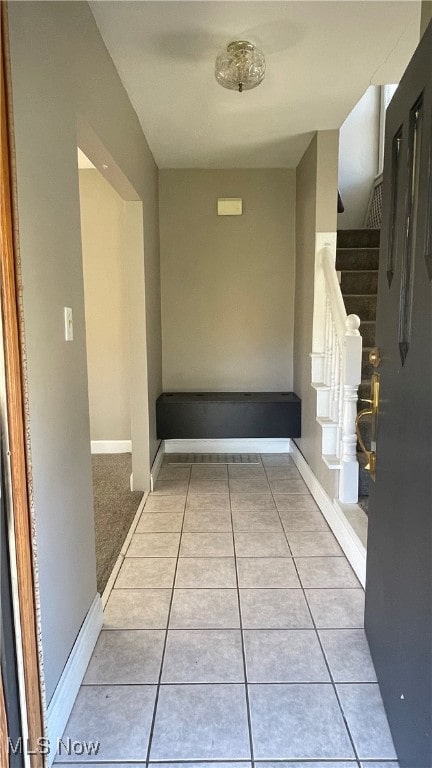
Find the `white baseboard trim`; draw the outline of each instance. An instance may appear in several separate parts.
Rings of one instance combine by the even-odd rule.
[[[47,736],[51,745],[56,745],[63,734],[85,673],[103,624],[103,613],[101,597],[97,593],[80,630],[58,684],[47,709],[47,718],[46,722]],[[55,758],[55,747],[47,758],[47,764],[50,768]]]
[[[291,443],[290,439],[281,438],[261,439],[239,439],[235,438],[233,439],[205,439],[165,440],[164,445],[166,454],[175,453],[282,453],[289,452]]]
[[[295,463],[328,524],[339,543],[342,549],[363,587],[365,587],[366,579],[366,547],[349,522],[337,500],[331,500],[317,479],[297,446],[292,441],[291,448],[291,453]]]
[[[103,609],[105,608],[121,567],[125,558],[128,548],[139,521],[147,499],[148,497],[148,492],[144,493],[138,508],[124,542],[120,553],[117,559],[104,590],[101,600]]]
[[[153,492],[155,487],[158,475],[163,463],[163,460],[165,452],[165,441],[162,441],[160,444],[152,466],[150,476],[151,488],[151,492]]]
[[[91,454],[104,454],[127,453],[132,453],[132,440],[91,440]]]

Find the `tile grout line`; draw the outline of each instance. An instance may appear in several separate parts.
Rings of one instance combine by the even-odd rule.
[[[266,559],[270,557],[273,559],[286,559],[287,557],[293,559],[292,555],[257,555],[255,556],[248,555],[244,556],[239,556],[239,559]],[[345,554],[328,556],[326,555],[309,555],[295,556],[296,559],[324,558],[329,559],[333,558],[346,559]],[[198,558],[215,559],[220,559],[230,557],[227,555],[200,555],[190,555],[182,556],[182,559],[194,559]],[[176,555],[171,557],[164,555],[160,556],[136,555],[126,559],[175,559]],[[271,533],[279,533],[280,531],[255,530],[246,531],[236,531],[239,533],[256,533],[260,534]],[[184,533],[200,534],[231,533],[231,531],[206,531],[194,532],[184,531]],[[358,587],[336,587],[339,589],[363,589],[361,585]],[[180,533],[180,531],[164,532],[157,532],[155,535],[162,533]],[[133,534],[136,536],[146,536],[150,533],[143,533],[141,534]],[[326,587],[314,587],[312,589],[323,589]],[[311,533],[321,533],[313,530]],[[336,588],[334,587],[327,587],[330,589]]]
[[[161,768],[167,765],[192,766],[205,765],[211,768],[211,766],[226,765],[226,761],[219,758],[214,760],[191,760],[187,759],[181,760],[177,759],[169,761],[156,760],[149,763],[150,767],[157,766]],[[331,760],[319,758],[309,758],[301,761],[305,768],[310,765],[313,768],[316,764],[334,766],[348,764],[354,768],[358,766],[357,760],[351,758],[347,759],[338,758]],[[111,759],[108,764],[106,760],[102,761],[86,761],[86,765],[103,768],[103,766],[109,768],[113,765],[117,765],[144,766],[143,760],[125,759]],[[282,766],[298,765],[298,758],[276,758],[274,759],[261,759],[256,762],[260,765],[268,765],[279,764]],[[250,765],[250,759],[233,759],[228,763],[240,766]],[[386,758],[378,761],[380,765],[387,766],[399,765],[397,761]],[[376,766],[376,760],[372,760],[368,759],[362,761],[361,765],[366,768],[371,765]],[[67,762],[56,762],[55,765],[74,767],[75,762],[69,761]]]
[[[318,591],[358,591],[358,588],[354,587],[324,587],[320,588],[316,587],[307,587],[309,592]],[[273,589],[271,590],[278,590],[299,591],[302,587],[241,587],[242,590],[253,590],[255,591]],[[116,592],[133,590],[136,591],[141,591],[149,589],[154,590],[163,590],[170,589],[170,587],[158,587],[154,586],[146,587],[116,587]],[[221,589],[234,590],[236,587],[178,587],[178,589],[187,590]],[[348,627],[344,628],[332,627],[321,627],[321,629],[353,629],[358,628],[363,629],[363,627]],[[289,556],[285,558],[278,558],[280,559],[295,560]],[[210,558],[205,557],[196,559],[217,559],[219,558]],[[147,558],[128,558],[128,560],[133,559],[149,559]],[[180,558],[183,559],[189,559],[193,560],[195,558]],[[228,557],[225,559],[234,559]],[[150,558],[154,560],[159,558]],[[168,559],[176,559],[174,558],[165,558]]]
[[[161,631],[165,631],[166,627],[153,627],[149,628],[137,627],[115,627],[113,628],[109,627],[104,629],[105,632],[118,632],[122,631],[135,632],[146,631],[144,632]],[[176,628],[171,628],[170,632],[185,631],[197,632],[200,631],[211,631],[220,630],[233,631],[238,630],[238,627],[226,627],[222,628],[217,626],[212,627],[198,627]],[[250,631],[264,632],[273,629],[284,631],[296,632],[313,631],[310,627],[270,627],[251,627]],[[343,631],[347,629],[356,631],[363,630],[363,627],[348,627],[350,628],[330,627],[321,628],[325,631]],[[376,681],[357,681],[357,684],[376,684]],[[337,684],[347,684],[356,683],[356,681],[345,681]],[[230,589],[226,588],[220,588],[229,591],[235,591],[235,588]],[[123,683],[110,683],[110,685],[123,685]],[[209,590],[218,589],[210,587]],[[150,683],[154,685],[157,683]],[[318,682],[313,684],[319,684]],[[164,686],[166,683],[162,683]]]
[[[182,524],[180,533],[175,567],[172,586],[171,597],[169,605],[165,634],[160,666],[160,670],[157,684],[155,700],[151,724],[146,758],[145,763],[147,768],[149,765],[153,739],[160,693],[162,676],[167,644],[169,629],[172,607],[174,598],[175,584],[177,573],[182,537],[189,488],[191,477],[191,471],[190,469],[186,495],[184,503]]]
[[[176,759],[169,761],[158,760],[150,761],[150,767],[157,766],[161,767],[169,765],[186,765],[190,766],[205,765],[211,768],[211,766],[226,765],[226,761],[220,758],[213,760],[202,760]],[[103,768],[104,765],[109,768],[113,765],[117,765],[144,766],[144,762],[139,760],[129,759],[124,760],[115,758],[111,759],[108,764],[106,760],[102,761],[86,761],[86,765]],[[279,764],[282,766],[298,765],[298,758],[276,758],[274,759],[260,759],[256,762],[260,765],[268,765]],[[324,759],[324,763],[332,766],[343,765],[349,763],[353,768],[357,768],[357,761],[351,758],[347,759],[336,758],[332,760]],[[310,765],[313,768],[317,763],[321,766],[323,762],[322,758],[308,758],[300,762],[306,767]],[[233,759],[229,761],[229,765],[234,764],[240,766],[250,765],[250,758],[248,759]],[[384,766],[388,764],[392,766],[397,761],[386,759],[383,759],[378,762]],[[71,767],[77,764],[69,760],[68,762],[56,762],[55,765],[67,766]],[[370,765],[375,765],[377,761],[368,759],[363,761],[362,765],[366,768]]]
[[[293,561],[294,565],[303,595],[316,635],[331,682],[341,714],[358,767],[361,768],[359,756],[346,718],[343,710],[336,686],[321,640],[309,603],[307,599],[307,595],[300,576],[294,556]],[[282,520],[274,498],[273,490],[270,485],[270,491],[277,510],[278,515],[282,524]],[[284,533],[290,553],[292,553],[286,532],[282,525]],[[265,465],[264,469],[268,481]]]
[[[176,765],[180,766],[187,765],[191,767],[205,765],[209,768],[213,766],[218,766],[226,765],[226,761],[219,758],[214,760],[179,760],[177,759],[169,761],[156,760],[149,763],[150,768],[156,767],[161,768],[168,765]],[[343,759],[323,760],[320,758],[310,758],[301,761],[305,768],[310,767],[313,768],[317,763],[321,767],[322,765],[335,766],[348,764],[354,768],[358,767],[357,761],[353,759]],[[143,766],[146,764],[142,761],[130,759],[123,760],[115,758],[108,763],[105,761],[86,761],[86,765],[90,767],[109,768],[114,765]],[[283,758],[277,758],[273,759],[260,759],[256,764],[263,765],[268,765],[279,764],[282,766],[298,765],[298,760],[294,758],[285,759]],[[228,762],[237,766],[249,766],[251,762],[250,759],[233,759]],[[67,762],[56,762],[55,765],[72,767],[77,764],[74,762],[71,761]],[[395,761],[385,759],[378,762],[384,766],[388,765],[393,766]],[[368,768],[369,764],[375,766],[377,761],[367,760],[362,763],[363,768]]]
[[[299,680],[288,681],[284,680],[275,680],[273,681],[253,681],[249,684],[255,687],[266,686],[277,686],[281,685],[288,686],[307,685],[320,686],[329,685],[329,681]],[[165,688],[182,685],[189,686],[205,685],[218,686],[223,686],[227,685],[236,686],[243,686],[245,681],[231,680],[226,680],[222,681],[215,681],[205,682],[201,681],[165,682],[161,683],[161,687]],[[120,687],[155,687],[156,683],[152,682],[102,683],[99,682],[95,683],[83,683],[82,685],[87,688],[92,688],[107,687],[111,688]],[[368,681],[363,681],[349,680],[335,683],[342,686],[354,685],[363,686],[375,685],[376,683]],[[220,630],[226,632],[235,632],[239,629],[228,628],[223,630],[217,627],[213,627],[197,630],[190,630],[192,632],[196,631],[205,632],[212,632]],[[274,631],[289,632],[297,630],[286,629],[276,630],[266,628],[265,630],[252,628],[251,632],[270,632]],[[309,632],[315,632],[314,628],[302,629],[296,631]],[[170,630],[170,632],[184,631],[190,631],[188,630]],[[141,630],[139,630],[127,630],[133,632]]]
[[[229,503],[231,520],[234,563],[236,578],[236,584],[239,618],[242,653],[245,687],[245,693],[247,717],[248,725],[251,766],[255,768],[254,751],[252,728],[250,705],[248,683],[245,646],[242,616],[240,594],[236,547],[234,529],[234,521],[231,500],[230,477],[228,467],[227,470]]]

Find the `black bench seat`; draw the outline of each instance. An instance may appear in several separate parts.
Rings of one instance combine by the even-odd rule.
[[[301,436],[301,400],[292,392],[171,392],[161,394],[156,403],[157,433],[158,439],[278,438],[292,438]]]

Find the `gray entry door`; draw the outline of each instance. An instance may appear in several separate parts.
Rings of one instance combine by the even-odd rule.
[[[388,110],[386,129],[383,217],[380,258],[376,341],[381,360],[377,369],[379,377],[379,400],[376,437],[376,480],[371,483],[366,594],[366,630],[401,768],[430,768],[432,763],[431,720],[432,628],[431,624],[432,584],[432,450],[432,36],[431,23],[412,59]]]

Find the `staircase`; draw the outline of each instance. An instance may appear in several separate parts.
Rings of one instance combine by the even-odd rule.
[[[376,229],[363,229],[359,230],[339,230],[337,236],[336,270],[341,274],[340,281],[341,289],[347,314],[357,314],[361,319],[360,332],[363,339],[362,380],[359,389],[359,397],[358,410],[365,406],[359,399],[370,397],[372,368],[369,362],[369,353],[375,345],[375,336],[380,230]],[[359,502],[367,510],[367,503],[365,499],[369,494],[369,476],[364,467],[366,461],[363,454],[359,452],[358,457],[360,465],[359,494]],[[370,441],[366,426],[364,437],[367,446]]]

